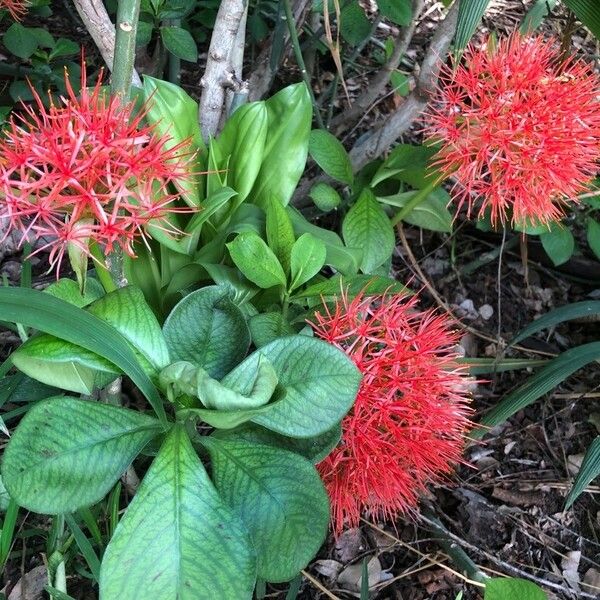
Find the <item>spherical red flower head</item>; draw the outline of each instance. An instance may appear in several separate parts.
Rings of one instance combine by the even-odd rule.
[[[392,295],[369,297],[361,294],[350,302],[344,293],[331,311],[327,306],[316,313],[312,325],[317,336],[342,350],[351,358],[363,375],[355,403],[351,411],[342,421],[341,443],[317,466],[331,499],[333,530],[338,535],[345,525],[356,526],[363,510],[375,518],[392,518],[416,507],[419,497],[430,483],[442,480],[461,458],[465,434],[470,425],[466,373],[456,362],[457,335],[446,318],[431,311],[418,311],[416,296]]]
[[[6,10],[11,16],[15,21],[19,21],[23,18],[26,13],[29,2],[22,0],[0,0],[0,10]]]
[[[145,234],[145,228],[150,224],[175,233],[175,229],[168,219],[171,214],[190,210],[176,206],[177,194],[172,191],[172,185],[183,187],[188,174],[191,155],[188,144],[172,145],[168,137],[160,137],[151,126],[142,124],[148,107],[136,112],[133,103],[122,103],[118,97],[110,97],[102,88],[101,75],[92,90],[86,87],[85,65],[83,65],[80,96],[74,93],[67,74],[65,78],[68,94],[46,108],[34,89],[35,102],[32,106],[22,105],[23,114],[12,118],[8,128],[0,139],[0,217],[9,218],[10,228],[22,231],[24,240],[29,234],[45,240],[43,247],[50,249],[50,264],[58,269],[67,248],[73,246],[88,254],[89,242],[95,242],[108,253],[118,246],[134,257],[133,243]]]
[[[546,223],[561,218],[565,202],[574,201],[596,174],[600,155],[600,79],[582,60],[562,59],[558,43],[537,37],[526,37],[516,34],[499,42],[495,50],[490,43],[467,48],[460,64],[442,70],[440,85],[428,118],[427,134],[430,140],[442,144],[435,165],[446,177],[452,176],[456,182],[454,190],[460,205],[466,202],[471,211],[473,200],[481,200],[480,218],[488,208],[493,223],[511,220],[513,224]]]

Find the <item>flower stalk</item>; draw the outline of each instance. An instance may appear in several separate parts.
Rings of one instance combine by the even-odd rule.
[[[135,57],[136,35],[140,9],[140,0],[119,0],[117,12],[114,60],[111,84],[111,94],[119,96],[123,102],[128,102],[130,95]]]

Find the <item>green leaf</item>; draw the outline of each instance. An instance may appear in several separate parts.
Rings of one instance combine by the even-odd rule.
[[[195,40],[189,32],[181,27],[173,26],[164,26],[160,28],[161,38],[165,47],[170,53],[183,60],[195,63],[198,59],[198,51]]]
[[[438,188],[434,190],[409,213],[403,220],[413,225],[430,230],[448,233],[452,231],[452,226],[453,218],[447,207],[450,200],[448,193],[443,188]],[[377,197],[379,201],[391,206],[402,208],[419,192],[415,191],[410,191],[384,197]]]
[[[20,24],[15,22],[7,29],[2,39],[4,45],[9,52],[18,57],[24,59],[28,59],[37,49],[39,44],[36,35],[29,29]]]
[[[240,441],[229,441],[205,436],[201,441],[210,454],[214,482],[221,496],[241,518],[247,527],[257,552],[257,577],[273,582],[280,582],[292,579],[313,558],[325,539],[329,521],[329,504],[327,494],[315,468],[307,459],[291,452],[273,447]]]
[[[566,351],[551,361],[544,367],[538,371],[527,381],[517,389],[509,394],[481,419],[480,424],[485,427],[493,427],[503,422],[520,410],[528,406],[561,383],[576,371],[590,363],[600,359],[600,342],[591,342]],[[469,434],[474,437],[480,437],[487,432],[483,429],[478,429]]]
[[[256,575],[256,557],[249,536],[240,520],[219,496],[184,431],[176,426],[163,444],[136,494],[120,522],[105,552],[100,574],[100,597],[104,600],[123,600],[127,598],[140,598],[156,600],[182,600],[251,599]]]
[[[439,176],[430,167],[430,163],[436,152],[436,148],[431,146],[400,144],[392,150],[387,158],[380,166],[371,181],[371,187],[375,187],[380,183],[390,178],[406,183],[415,189],[423,189],[431,179]]]
[[[260,206],[269,198],[278,199],[284,206],[288,204],[304,171],[308,152],[308,145],[312,116],[312,106],[308,90],[304,84],[300,83],[285,88],[264,102],[268,113],[268,131],[261,168],[252,190],[251,199]]]
[[[243,314],[231,298],[231,292],[228,288],[220,286],[209,286],[196,291],[188,295],[177,304],[164,323],[163,332],[173,361],[189,361],[206,370],[210,376],[220,378],[242,360],[248,350],[250,343],[250,334]]]
[[[520,33],[524,35],[529,34],[536,30],[540,26],[544,19],[557,3],[557,0],[536,0],[527,13],[521,24],[519,29]]]
[[[461,51],[466,47],[474,33],[486,10],[490,0],[472,0],[469,2],[461,2],[459,8],[457,26],[454,41],[454,47],[456,51]]]
[[[410,84],[410,80],[408,76],[403,73],[399,71],[393,71],[390,77],[390,82],[393,88],[396,93],[402,96],[406,96],[411,92]]]
[[[33,289],[0,287],[0,320],[19,323],[45,332],[80,346],[97,354],[113,363],[129,376],[148,400],[160,418],[166,420],[162,400],[152,382],[141,366],[138,358],[124,336],[112,326],[90,313],[52,296]]]
[[[365,188],[361,193],[357,201],[347,214],[342,225],[342,233],[347,246],[362,248],[363,254],[360,268],[365,273],[370,273],[385,262],[391,255],[395,246],[395,238],[394,231],[389,219],[369,188]]]
[[[311,188],[309,195],[317,207],[324,212],[328,212],[337,208],[341,202],[341,197],[335,189],[326,183],[320,182]]]
[[[46,29],[38,27],[28,28],[28,31],[36,37],[39,46],[45,48],[53,48],[56,42],[53,37]]]
[[[598,4],[596,0],[564,0],[564,4],[573,11],[578,18],[593,34],[598,39],[600,39],[600,12],[598,9]]]
[[[485,581],[485,589],[484,600],[549,600],[544,591],[537,585],[527,580],[514,578],[492,578]]]
[[[147,46],[151,42],[153,31],[154,33],[154,27],[153,23],[143,21],[139,20],[137,25],[136,34],[136,46],[139,47]]]
[[[566,500],[565,505],[566,510],[570,508],[578,497],[593,480],[600,475],[600,436],[597,436],[592,442],[588,448],[585,455],[578,473],[573,484],[573,486]]]
[[[354,179],[351,162],[349,156],[344,147],[335,136],[325,130],[317,129],[310,132],[309,147],[309,152],[311,156],[327,175],[343,183],[352,185]]]
[[[341,34],[344,40],[352,46],[356,46],[362,42],[371,33],[371,23],[367,17],[364,10],[360,5],[358,0],[350,0],[342,9],[340,14],[341,24]]]
[[[596,257],[600,260],[600,225],[597,221],[590,217],[589,217],[587,221],[587,241],[590,248]]]
[[[219,439],[238,441],[244,441],[250,443],[270,446],[276,448],[286,449],[290,451],[303,456],[315,464],[321,462],[337,445],[341,437],[341,425],[337,424],[330,430],[318,436],[307,438],[290,438],[276,433],[253,423],[247,422],[234,429],[222,429],[211,433],[212,437]]]
[[[290,273],[290,264],[295,238],[294,231],[291,220],[285,208],[277,199],[271,198],[266,204],[266,232],[268,245],[275,255],[286,273]]]
[[[243,394],[247,394],[253,383],[261,355],[271,362],[279,379],[279,383],[271,402],[281,399],[269,412],[252,420],[268,429],[292,437],[314,437],[327,431],[340,421],[353,404],[360,380],[360,373],[350,359],[338,349],[320,340],[300,335],[277,339],[256,351],[222,379],[222,384]]]
[[[0,513],[5,513],[8,508],[10,501],[10,497],[4,485],[1,476],[0,478]]]
[[[258,286],[264,289],[279,285],[285,286],[286,278],[283,268],[272,251],[258,234],[249,231],[241,233],[231,242],[226,244],[233,262],[247,278]]]
[[[565,321],[588,317],[592,315],[600,314],[600,301],[583,301],[569,304],[558,308],[544,314],[524,328],[521,332],[511,340],[509,346],[516,344],[525,339],[538,332],[556,325]]]
[[[39,402],[28,411],[13,434],[5,450],[2,466],[2,478],[9,493],[22,506],[37,513],[54,514],[69,512],[92,505],[102,499],[145,445],[162,430],[160,421],[141,413],[102,403],[65,397],[58,397]]]
[[[550,230],[540,235],[540,239],[543,247],[555,266],[563,264],[570,259],[575,249],[575,241],[571,232],[567,226],[556,224],[551,224]]]
[[[186,228],[186,233],[199,233],[204,223],[210,219],[210,217],[216,213],[226,205],[238,193],[228,187],[224,187],[213,193],[201,203],[199,211],[195,213]]]
[[[378,0],[377,4],[382,16],[399,25],[404,26],[408,26],[412,19],[412,10],[410,0]]]
[[[80,308],[87,306],[104,295],[104,290],[99,282],[89,276],[86,280],[85,290],[83,296],[80,292],[79,286],[74,280],[66,278],[62,278],[45,288],[44,292],[70,303]]]
[[[293,327],[285,320],[280,312],[272,312],[255,315],[249,319],[249,327],[253,344],[258,348],[264,346],[278,338],[296,333]]]
[[[528,220],[522,223],[515,223],[512,230],[534,236],[543,234],[549,232],[550,228],[548,224],[531,221]]]
[[[335,276],[319,283],[314,284],[302,291],[296,293],[294,297],[301,298],[318,298],[323,297],[325,300],[338,298],[343,289],[351,300],[361,292],[367,295],[379,295],[385,293],[395,294],[399,293],[406,292],[407,288],[394,279],[377,275],[355,275],[353,276]]]
[[[326,260],[326,248],[323,242],[309,233],[305,233],[298,238],[293,246],[291,254],[291,280],[290,289],[294,290],[310,280],[323,268]]]
[[[64,38],[59,38],[56,42],[49,55],[49,60],[53,60],[60,57],[70,56],[78,54],[80,52],[80,48],[79,44],[70,39]]]

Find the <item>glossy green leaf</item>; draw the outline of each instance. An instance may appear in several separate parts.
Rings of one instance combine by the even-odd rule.
[[[431,179],[439,175],[430,168],[430,163],[436,152],[436,148],[431,146],[400,144],[393,149],[374,175],[370,184],[372,188],[390,178],[406,183],[415,189],[421,189],[427,185]]]
[[[520,410],[528,406],[561,383],[575,372],[590,363],[600,359],[600,342],[593,342],[570,349],[564,352],[541,369],[522,385],[502,399],[498,404],[481,419],[480,424],[485,427],[493,427],[503,422]],[[476,437],[481,437],[486,433],[486,429],[478,429],[469,435]]]
[[[412,9],[410,0],[378,0],[377,3],[382,16],[397,24],[397,25],[406,26],[410,24],[412,17]]]
[[[305,336],[297,335],[276,340],[256,351],[222,379],[222,384],[243,394],[247,394],[253,383],[261,355],[266,357],[274,368],[280,381],[271,402],[282,400],[267,413],[253,420],[266,428],[291,437],[314,437],[327,431],[340,421],[353,404],[360,380],[360,373],[350,359],[338,349],[320,340]]]
[[[514,578],[492,578],[485,581],[485,589],[484,600],[549,600],[544,591],[537,585],[527,580]]]
[[[525,34],[531,33],[539,27],[550,10],[552,10],[556,4],[558,0],[535,0],[534,4],[530,8],[524,18],[519,29],[520,33]]]
[[[263,289],[286,284],[286,277],[282,266],[273,252],[260,236],[253,232],[242,232],[234,240],[226,245],[229,251],[231,258],[240,271],[251,281]]]
[[[293,245],[291,255],[291,280],[290,289],[293,290],[310,281],[323,267],[326,261],[326,248],[323,241],[309,233],[305,233],[300,236]]]
[[[565,509],[569,509],[585,489],[594,479],[600,475],[600,436],[598,436],[591,443],[587,450],[578,473],[574,481],[572,489],[570,491],[565,503]]]
[[[321,182],[313,186],[309,193],[309,195],[315,204],[321,211],[326,212],[333,210],[339,206],[341,202],[341,197],[335,189],[326,183]]]
[[[265,145],[262,165],[251,194],[252,200],[259,205],[270,198],[276,198],[284,205],[288,204],[304,170],[308,153],[308,146],[312,117],[312,106],[309,93],[304,83],[300,83],[285,88],[264,102],[267,109],[269,126]]]
[[[347,246],[360,248],[363,252],[360,269],[365,273],[370,273],[385,262],[391,255],[395,246],[395,238],[394,231],[389,219],[369,188],[365,188],[361,193],[357,201],[348,212],[342,224],[342,233]]]
[[[170,53],[183,60],[195,63],[198,59],[198,51],[195,40],[189,32],[181,27],[173,26],[164,26],[160,28],[161,38],[165,47]]]
[[[474,33],[488,6],[491,0],[471,0],[467,2],[461,2],[459,8],[457,25],[454,40],[454,46],[456,50],[461,51],[466,47]]]
[[[5,487],[0,476],[0,513],[4,513],[8,508],[10,501],[10,497]]]
[[[596,257],[600,260],[600,225],[597,221],[590,217],[589,217],[587,221],[587,241],[590,248]]]
[[[352,167],[349,156],[341,142],[333,135],[326,130],[317,129],[310,132],[309,147],[309,154],[327,175],[340,182],[352,185],[354,179]]]
[[[278,582],[290,580],[312,559],[325,539],[329,521],[329,504],[327,494],[313,464],[303,457],[285,450],[243,441],[228,441],[211,437],[201,438],[210,454],[214,482],[221,496],[243,520],[249,532],[257,552],[257,575],[266,581]]]
[[[448,193],[443,188],[438,188],[433,191],[410,212],[403,220],[408,223],[429,230],[450,233],[452,229],[453,218],[447,207],[450,200]],[[391,206],[402,208],[419,192],[415,191],[397,193],[392,196],[378,197],[379,201]]]
[[[80,346],[97,354],[113,363],[129,376],[148,400],[160,418],[165,419],[165,415],[162,400],[153,384],[141,366],[138,358],[124,336],[112,326],[90,313],[52,296],[32,289],[0,287],[0,320],[19,323],[45,332]]]
[[[371,24],[358,0],[351,0],[342,7],[340,16],[341,24],[340,28],[343,39],[352,46],[356,46],[368,37],[371,31]]]
[[[78,285],[73,279],[62,278],[45,288],[44,292],[70,303],[80,308],[87,306],[104,295],[104,290],[98,280],[88,276],[83,296],[81,293]]]
[[[343,289],[350,300],[362,292],[367,295],[377,295],[385,293],[395,294],[407,292],[407,288],[394,279],[377,275],[355,275],[353,276],[335,276],[319,283],[314,284],[304,290],[297,292],[294,297],[301,298],[318,298],[323,297],[325,300],[339,297]]]
[[[571,232],[567,226],[562,225],[552,224],[550,230],[540,235],[540,239],[543,247],[549,257],[555,266],[563,264],[570,259],[575,249],[575,241]]]
[[[18,57],[24,59],[28,59],[37,49],[39,45],[37,37],[30,29],[25,27],[19,23],[13,22],[3,35],[2,41],[5,47],[9,52]]]
[[[0,406],[9,402],[15,403],[32,402],[51,397],[60,395],[60,390],[43,384],[34,379],[26,376],[22,373],[15,373],[17,374],[5,376],[0,379]]]
[[[266,345],[271,342],[280,337],[295,334],[296,332],[292,326],[286,321],[280,312],[271,312],[258,314],[250,318],[249,325],[252,341],[255,347],[259,348]]]
[[[266,204],[266,232],[268,245],[275,255],[282,266],[286,274],[290,272],[290,264],[295,238],[293,226],[286,208],[275,198],[271,198]]]
[[[102,563],[100,581],[100,600],[122,600],[138,598],[157,600],[177,600],[251,599],[256,575],[256,558],[249,536],[240,520],[219,496],[184,431],[177,426],[166,439],[119,524],[106,550]]]
[[[600,12],[597,0],[563,0],[565,5],[573,11],[578,18],[594,35],[598,39],[600,39]]]
[[[2,466],[2,478],[9,493],[21,505],[32,511],[44,514],[56,514],[73,511],[93,504],[102,499],[145,445],[162,430],[160,421],[141,413],[102,403],[65,397],[58,397],[39,402],[29,410],[13,434],[5,450]]]
[[[228,187],[224,187],[211,194],[208,198],[204,200],[201,204],[200,210],[194,215],[186,227],[186,233],[196,233],[200,231],[203,224],[209,220],[213,215],[231,203],[232,198],[238,195],[236,191]]]
[[[206,370],[210,376],[220,378],[242,360],[248,350],[250,343],[250,334],[243,314],[232,300],[230,290],[222,286],[209,286],[196,291],[183,298],[171,312],[163,326],[163,333],[169,348],[172,361],[189,361]]]
[[[544,234],[549,232],[550,228],[548,224],[542,223],[527,220],[522,223],[514,223],[512,227],[514,231],[524,233],[528,235],[536,236]]]
[[[512,339],[509,345],[514,345],[538,332],[549,328],[566,321],[588,317],[592,315],[600,314],[600,301],[584,301],[569,304],[558,308],[544,314],[524,328],[519,334]]]

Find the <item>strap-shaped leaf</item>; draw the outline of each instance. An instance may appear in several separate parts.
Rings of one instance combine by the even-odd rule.
[[[592,442],[588,448],[583,460],[579,471],[576,477],[565,503],[565,509],[569,509],[577,498],[594,479],[600,475],[600,436],[598,436]]]
[[[600,359],[600,342],[592,342],[566,351],[556,358],[550,361],[545,367],[541,369],[524,384],[504,398],[501,402],[481,419],[480,424],[486,427],[493,427],[503,422],[520,410],[528,406],[558,385],[579,369],[592,362]],[[474,437],[482,437],[487,429],[478,429],[469,434]]]
[[[246,524],[257,552],[258,576],[263,579],[274,582],[286,581],[293,578],[314,556],[323,542],[326,534],[329,520],[329,504],[327,494],[315,468],[310,461],[287,450],[240,441],[225,441],[210,437],[201,439],[211,455],[213,478],[220,494]]]
[[[596,38],[600,39],[600,12],[597,0],[564,0],[564,4],[573,11],[580,21],[593,33]]]
[[[160,418],[166,422],[166,417],[160,396],[150,379],[141,366],[137,357],[124,336],[109,324],[95,316],[62,300],[33,289],[0,287],[0,320],[19,323],[50,334],[78,345],[97,354],[113,363],[129,376],[148,400]]]
[[[102,564],[100,580],[100,600],[180,600],[251,599],[256,573],[255,553],[247,532],[240,520],[219,496],[184,431],[176,426],[166,439],[120,523],[106,550]]]
[[[462,0],[459,7],[457,26],[454,42],[455,49],[459,51],[463,50],[467,45],[474,33],[480,21],[486,10],[490,0]]]
[[[98,402],[79,400],[67,396],[41,401],[29,410],[15,431],[5,450],[2,467],[2,479],[11,496],[21,505],[32,511],[45,514],[55,514],[71,512],[93,504],[102,499],[141,450],[163,428],[158,420],[141,413]]]

